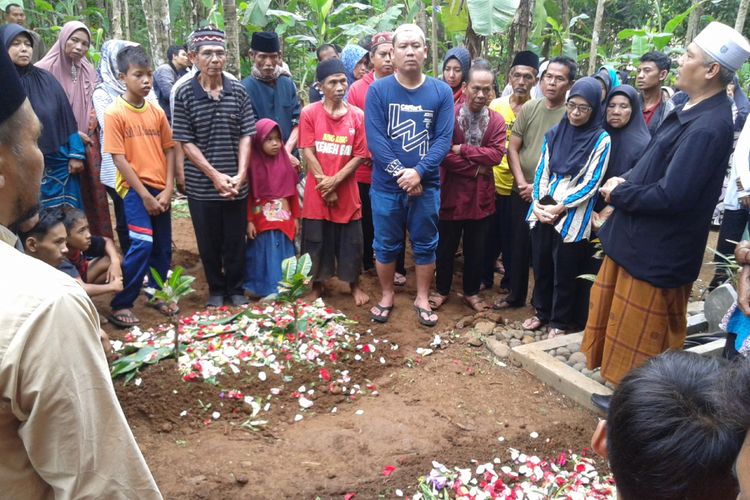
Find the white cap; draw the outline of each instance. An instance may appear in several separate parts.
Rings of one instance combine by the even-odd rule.
[[[694,38],[693,42],[697,45],[708,55],[715,60],[723,67],[732,71],[737,71],[748,58],[750,55],[750,44],[746,38],[734,29],[724,24],[717,22],[712,22]]]

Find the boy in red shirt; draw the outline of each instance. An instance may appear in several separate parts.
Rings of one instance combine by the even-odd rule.
[[[153,267],[164,280],[171,264],[171,198],[174,181],[174,145],[169,124],[163,111],[144,99],[151,89],[152,79],[151,62],[141,46],[130,46],[121,50],[117,57],[118,70],[127,90],[105,112],[104,152],[110,153],[118,170],[116,188],[123,201],[131,244],[123,262],[124,289],[112,299],[110,321],[120,327],[130,327],[140,322],[131,310],[140,292],[144,276],[149,274],[149,287],[156,286],[148,270]],[[176,306],[157,301],[149,300],[148,304],[166,315],[176,312]]]
[[[359,286],[363,250],[361,202],[354,172],[368,156],[364,125],[364,114],[360,109],[349,105],[343,100],[347,87],[347,81],[343,65],[339,59],[329,59],[318,64],[316,78],[324,95],[324,100],[307,106],[301,112],[299,145],[308,169],[302,214],[302,253],[309,253],[312,260],[313,289],[311,295],[313,299],[320,297],[323,291],[323,282],[334,275],[349,284],[356,305],[363,305],[370,300]]]

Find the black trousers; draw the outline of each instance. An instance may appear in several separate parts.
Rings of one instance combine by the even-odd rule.
[[[372,217],[372,211],[369,193],[370,188],[370,184],[360,182],[358,185],[360,198],[362,206],[362,215],[361,224],[362,228],[363,250],[362,262],[363,270],[367,271],[374,268],[374,256],[373,249],[374,231]]]
[[[123,200],[119,195],[114,188],[106,187],[106,190],[112,201],[115,213],[116,222],[115,231],[117,234],[119,244],[123,255],[127,254],[127,252],[130,246],[130,239],[126,220]]]
[[[510,294],[505,300],[513,306],[525,306],[528,293],[529,271],[531,248],[529,230],[529,226],[525,219],[531,204],[523,200],[515,190],[511,194],[510,203],[510,222],[512,235],[511,248],[511,269],[509,279]]]
[[[750,211],[743,209],[737,210],[725,210],[719,232],[716,251],[720,254],[729,257],[733,256],[736,244],[731,242],[739,242],[750,220]],[[726,270],[719,264],[715,270],[714,276],[709,286],[709,290],[712,290],[725,282],[728,278]],[[722,257],[717,254],[713,258],[714,263],[721,264],[727,263]]]
[[[193,224],[199,251],[209,289],[209,295],[243,295],[244,263],[244,254],[246,238],[247,212],[247,200],[203,201],[188,199],[188,205]]]
[[[552,225],[537,223],[531,232],[532,257],[535,283],[532,299],[532,303],[540,320],[550,323],[551,327],[567,330],[573,322],[576,302],[576,289],[578,277],[588,254],[589,249],[587,240],[574,243],[564,243],[562,238]]]
[[[488,234],[492,225],[493,216],[491,215],[479,220],[446,221],[440,220],[438,224],[439,240],[436,255],[436,289],[442,295],[448,295],[452,286],[455,255],[459,242],[463,241],[464,266],[463,281],[463,292],[465,296],[476,295],[479,291],[483,263],[487,245]]]
[[[512,246],[511,215],[511,196],[501,196],[496,194],[495,199],[495,206],[496,210],[492,217],[491,226],[488,236],[482,271],[481,283],[488,289],[492,288],[494,284],[495,264],[499,255],[502,254],[502,260],[505,273],[500,283],[500,288],[509,288],[510,284],[510,271],[512,267],[512,262],[511,251]]]

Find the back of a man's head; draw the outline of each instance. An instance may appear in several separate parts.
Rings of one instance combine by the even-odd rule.
[[[732,467],[744,437],[734,426],[722,419],[719,409],[721,405],[720,384],[722,373],[722,360],[685,352],[668,352],[651,360],[625,377],[612,398],[606,428],[607,451],[610,464],[621,500],[648,500],[733,499],[737,496],[737,484],[732,473]]]

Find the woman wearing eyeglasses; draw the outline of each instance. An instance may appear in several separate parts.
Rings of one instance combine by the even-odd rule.
[[[571,89],[566,104],[566,112],[561,121],[546,134],[532,189],[532,206],[527,217],[531,227],[532,257],[535,284],[532,301],[537,314],[523,323],[524,329],[537,329],[549,323],[549,338],[567,333],[573,318],[577,275],[588,254],[587,242],[590,235],[593,209],[597,192],[606,171],[609,160],[610,137],[601,124],[601,88],[596,78],[586,77],[576,82]]]

